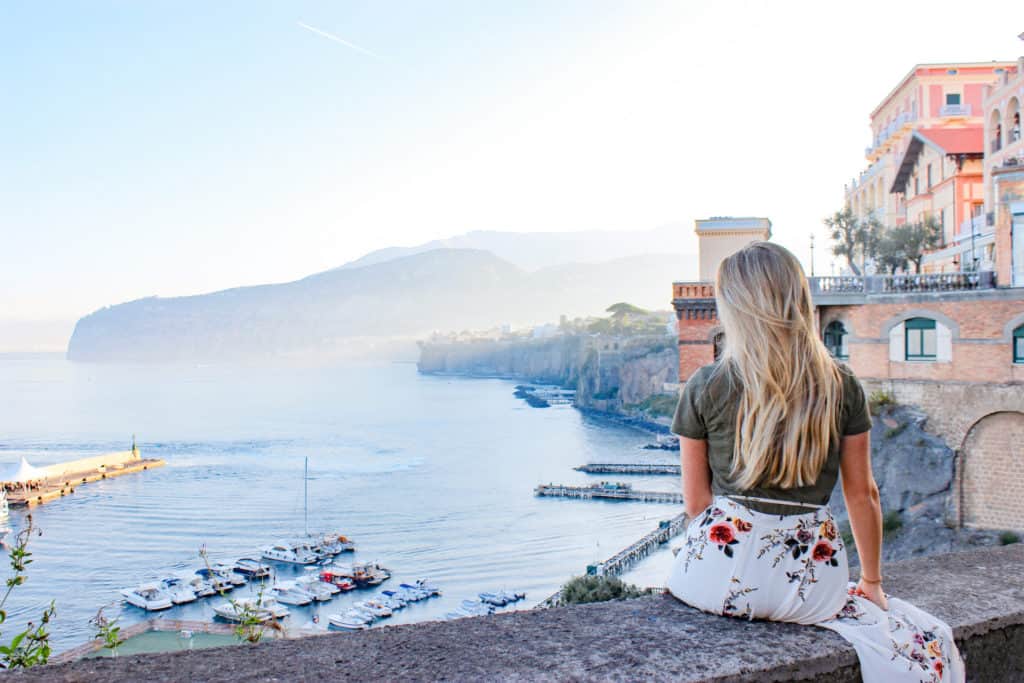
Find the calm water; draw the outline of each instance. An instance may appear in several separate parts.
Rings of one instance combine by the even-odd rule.
[[[33,509],[34,523],[44,533],[30,544],[34,557],[27,582],[9,603],[8,636],[55,598],[58,612],[53,629],[56,650],[77,645],[92,636],[88,621],[101,606],[118,600],[118,589],[201,566],[197,550],[205,544],[214,561],[254,555],[260,545],[303,532],[303,461],[308,456],[310,530],[341,530],[357,542],[356,560],[378,560],[394,572],[384,588],[427,575],[444,590],[444,596],[406,608],[385,624],[437,618],[480,591],[506,588],[529,593],[520,608],[532,606],[589,563],[606,558],[676,512],[676,506],[534,498],[532,488],[542,482],[593,482],[596,478],[571,470],[585,461],[667,461],[667,452],[639,450],[650,435],[565,408],[533,409],[514,397],[512,381],[420,376],[411,364],[327,367],[207,366],[120,366],[72,364],[59,359],[0,359],[0,468],[24,455],[35,465],[129,447],[134,432],[144,456],[165,458],[168,467],[80,487],[72,496]],[[316,607],[292,608],[291,625],[310,628],[313,615],[337,613],[369,592],[356,591]],[[663,577],[667,554],[661,552],[631,575],[640,583],[656,585]],[[209,599],[160,613],[171,618],[211,620]],[[673,477],[630,478],[637,488],[669,489],[677,485]],[[119,604],[106,611],[126,624],[145,618],[143,611]],[[24,523],[24,511],[14,510],[9,525],[18,530]]]

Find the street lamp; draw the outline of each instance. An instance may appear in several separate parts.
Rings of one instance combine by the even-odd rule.
[[[814,233],[810,233],[810,273],[811,277],[815,277],[814,262],[814,244],[815,238]]]

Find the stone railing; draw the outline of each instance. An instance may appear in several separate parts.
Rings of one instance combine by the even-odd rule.
[[[85,681],[162,683],[166,681],[249,682],[305,680],[388,680],[585,681],[590,680],[759,681],[804,680],[838,682],[861,680],[854,649],[836,633],[814,627],[734,619],[706,614],[661,594],[628,600],[373,629],[369,631],[159,655],[93,659],[1,674],[2,680],[52,683]],[[886,589],[945,620],[952,626],[971,681],[1021,681],[1024,675],[1024,544],[886,564]]]
[[[878,276],[829,276],[808,278],[812,294],[814,298],[850,295],[851,297],[887,294],[968,291],[995,288],[994,272],[988,271],[973,272],[939,273],[933,274]]]

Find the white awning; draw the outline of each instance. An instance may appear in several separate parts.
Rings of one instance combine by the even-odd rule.
[[[28,463],[25,457],[22,457],[19,464],[12,464],[8,468],[0,477],[0,482],[9,483],[20,483],[37,480],[45,479],[45,470],[35,467]]]

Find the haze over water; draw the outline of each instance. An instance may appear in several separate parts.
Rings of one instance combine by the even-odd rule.
[[[100,606],[119,600],[118,590],[150,579],[200,568],[199,547],[205,544],[213,561],[256,555],[260,546],[303,532],[303,461],[309,457],[309,530],[339,530],[357,543],[356,560],[378,560],[394,572],[385,589],[425,575],[443,588],[444,596],[411,607],[382,622],[394,624],[439,617],[481,591],[502,588],[529,593],[520,608],[532,606],[590,563],[610,556],[681,509],[670,505],[535,498],[532,487],[545,482],[589,483],[601,479],[571,470],[587,461],[675,461],[672,453],[639,450],[651,435],[563,407],[535,410],[513,396],[513,381],[421,376],[412,364],[319,367],[235,365],[132,366],[72,364],[58,357],[0,357],[0,467],[24,455],[35,465],[128,448],[135,432],[143,456],[165,458],[167,467],[81,486],[71,496],[33,509],[34,523],[44,534],[32,540],[27,583],[14,592],[5,633],[36,617],[52,598],[57,606],[53,643],[59,652],[91,637],[88,621]],[[344,611],[346,605],[376,591],[357,591],[316,607],[292,608],[292,626],[311,626],[311,616]],[[210,599],[160,613],[170,618],[210,620]],[[629,478],[636,488],[671,489],[678,485],[675,477]],[[126,625],[147,617],[140,609],[119,606],[106,611]],[[12,510],[10,525],[16,530],[24,525],[24,510]],[[643,585],[658,583],[661,569],[643,575]]]

